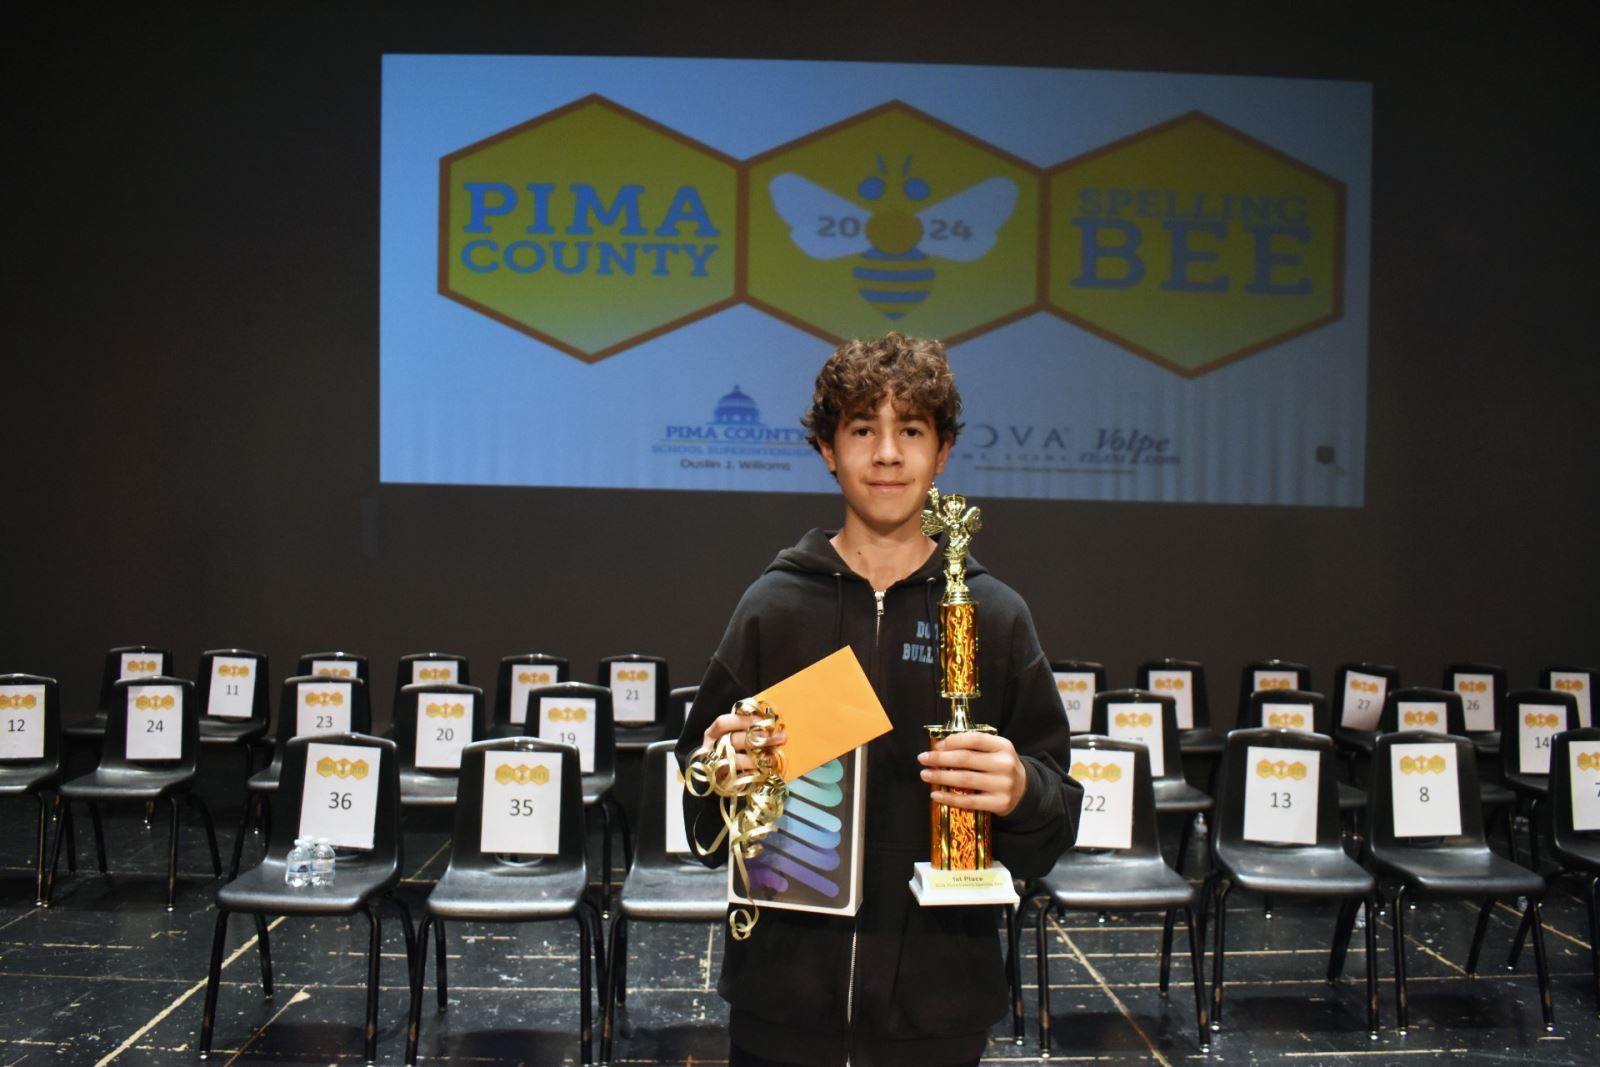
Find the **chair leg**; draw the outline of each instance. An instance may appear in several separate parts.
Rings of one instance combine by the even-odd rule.
[[[369,904],[362,908],[369,924],[368,986],[365,1031],[365,1054],[367,1063],[376,1063],[378,999],[382,934],[380,920],[374,908]]]
[[[1177,909],[1167,909],[1164,917],[1158,989],[1161,996],[1167,996],[1169,989],[1173,938]],[[1193,938],[1192,908],[1188,911],[1189,935]]]
[[[1394,948],[1395,986],[1397,1017],[1397,1030],[1402,1037],[1408,1033],[1408,1009],[1406,983],[1405,942],[1404,926],[1406,910],[1405,886],[1401,885],[1396,889],[1391,902],[1391,914]]]
[[[618,1006],[625,1005],[627,997],[627,962],[630,927],[624,923],[618,935],[619,941],[614,952],[608,954],[605,961],[605,967],[608,975],[614,970],[617,976],[615,984]]]
[[[580,902],[576,920],[579,930],[580,954],[580,1062],[586,1067],[592,1063],[593,1034],[592,999],[593,994],[591,956],[592,949],[591,930],[588,918],[582,911],[583,906]]]
[[[265,916],[259,913],[254,916],[258,942],[258,954],[262,977],[263,996],[267,999],[272,999],[274,995],[273,973],[271,959],[268,923]]]
[[[1193,828],[1198,817],[1194,814],[1189,814],[1184,817],[1181,825],[1176,862],[1173,867],[1179,874],[1183,874],[1188,851],[1193,835]]]
[[[1600,1015],[1600,875],[1589,877],[1586,899],[1589,927],[1590,956],[1594,982],[1595,1007],[1597,1015]]]
[[[1224,966],[1226,907],[1226,898],[1231,889],[1230,883],[1225,879],[1218,879],[1212,888],[1216,911],[1213,955],[1212,1001],[1210,1027],[1213,1032],[1219,1032],[1222,1014],[1221,1010],[1224,987]]]
[[[1210,1032],[1208,1011],[1205,1003],[1201,936],[1197,932],[1193,907],[1186,905],[1183,909],[1191,957],[1191,974],[1194,993],[1200,1052],[1205,1053],[1210,1052]]]
[[[186,794],[186,800],[200,812],[207,835],[207,840],[212,861],[214,876],[220,878],[222,873],[220,857],[214,823],[207,806],[199,795],[191,791]]]
[[[168,854],[166,911],[173,912],[175,907],[176,873],[180,823],[178,798],[176,794],[169,794],[167,798],[170,808]]]
[[[38,807],[36,841],[35,871],[36,875],[36,906],[42,906],[44,902],[45,880],[45,864],[48,842],[48,811],[43,793],[35,793],[33,797]]]
[[[1508,970],[1514,970],[1518,963],[1523,945],[1530,931],[1531,923],[1531,914],[1526,908],[1522,916],[1509,953],[1506,966]]]
[[[1020,961],[1020,910],[1018,905],[1008,905],[1004,908],[1008,950],[1007,959],[1007,976],[1011,1001],[1013,1022],[1013,1043],[1019,1046],[1024,1042],[1025,1030]]]
[[[68,872],[75,874],[77,870],[75,825],[70,806],[62,801],[58,793],[55,798],[59,809],[57,820],[57,831],[65,830],[67,838]]]
[[[404,1063],[410,1067],[414,1067],[417,1061],[420,1030],[421,1005],[425,975],[428,935],[434,920],[432,916],[425,914],[420,927],[418,941],[418,954],[409,969],[410,998],[408,1004],[408,1017],[407,1040]]]
[[[622,959],[626,951],[623,931],[627,922],[626,916],[620,909],[611,922],[606,972],[601,988],[600,1058],[601,1064],[610,1064],[613,1052],[618,996],[621,983],[619,977],[622,967]]]
[[[63,814],[58,818],[56,830],[42,896],[42,905],[47,908],[51,906],[63,837],[67,836],[71,810],[70,801],[64,801],[57,793],[57,803],[61,806]]]
[[[96,847],[99,870],[102,875],[108,874],[108,868],[104,837],[103,824],[98,803],[89,800],[88,805],[90,812]]]
[[[1539,828],[1542,800],[1535,796],[1530,803],[1528,820],[1529,830],[1530,856],[1531,856],[1530,869],[1535,873],[1541,873],[1540,835]]]
[[[1368,1006],[1369,1039],[1376,1041],[1379,1036],[1379,1009],[1376,970],[1377,948],[1376,934],[1377,920],[1377,898],[1376,889],[1363,903],[1366,921],[1364,927],[1366,954],[1366,990]]]
[[[1048,898],[1040,905],[1036,928],[1036,941],[1038,1000],[1039,1050],[1041,1058],[1050,1054],[1051,1036],[1049,962],[1049,949],[1047,937],[1047,921],[1055,901]]]
[[[208,1057],[211,1046],[220,980],[220,973],[229,917],[229,911],[219,909],[214,931],[213,942],[208,969],[207,982],[199,1041],[198,1056],[202,1061]]]
[[[1492,897],[1485,899],[1481,905],[1469,951],[1465,969],[1468,975],[1475,977],[1482,944],[1496,901]]]
[[[1555,1027],[1546,956],[1542,927],[1542,918],[1538,899],[1530,896],[1527,911],[1532,917],[1532,926],[1535,957],[1543,1019],[1546,1032],[1553,1032]]]
[[[441,920],[436,920],[434,927],[436,955],[436,988],[437,1012],[444,1013],[448,1006],[448,997],[445,923]]]
[[[601,914],[603,918],[609,915],[611,892],[611,831],[609,806],[602,800],[597,806],[601,818],[602,826],[602,869]]]
[[[1357,898],[1348,898],[1341,902],[1339,911],[1336,918],[1327,976],[1327,980],[1330,985],[1337,983],[1342,975],[1357,911],[1362,902]]]
[[[230,881],[238,877],[241,864],[244,841],[250,830],[252,813],[261,794],[253,791],[247,791],[236,836],[233,845],[228,875]]]

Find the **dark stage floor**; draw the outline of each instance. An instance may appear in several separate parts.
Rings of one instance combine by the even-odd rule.
[[[1229,910],[1229,980],[1224,1027],[1208,1056],[1199,1052],[1184,944],[1180,935],[1171,996],[1156,991],[1159,921],[1075,916],[1051,926],[1054,1045],[1048,1062],[1256,1064],[1600,1063],[1600,1029],[1591,995],[1586,925],[1573,883],[1558,883],[1547,897],[1548,936],[1557,1031],[1546,1036],[1541,1025],[1531,951],[1514,974],[1503,967],[1516,916],[1502,907],[1490,927],[1484,976],[1469,980],[1462,969],[1476,909],[1463,903],[1423,903],[1408,924],[1412,1026],[1407,1037],[1395,1033],[1389,926],[1380,922],[1379,987],[1385,1029],[1376,1043],[1364,1031],[1362,938],[1355,938],[1343,985],[1331,987],[1321,980],[1334,909],[1328,904],[1282,907],[1265,919],[1260,899],[1236,893]],[[107,820],[112,876],[94,874],[87,820],[80,820],[80,873],[61,877],[53,909],[33,907],[31,805],[10,800],[0,834],[0,1058],[7,1066],[194,1063],[212,926],[212,881],[199,824],[185,828],[177,911],[164,910],[165,817],[146,828],[139,810],[116,810]],[[577,935],[572,925],[503,926],[454,924],[450,944],[451,1008],[440,1016],[429,1001],[422,1016],[421,1063],[577,1064]],[[250,921],[235,917],[225,963],[212,1063],[329,1064],[361,1061],[366,926],[326,920],[278,920],[271,929],[277,997],[262,998]],[[624,1064],[714,1064],[726,1062],[725,1009],[714,991],[723,934],[712,926],[643,924],[632,927],[626,1023],[613,1062]],[[386,922],[379,1038],[379,1061],[399,1064],[404,1056],[406,999],[403,941],[397,921]],[[442,826],[419,820],[407,830],[405,896],[416,911],[448,858]],[[1028,1016],[1025,1044],[1011,1043],[1009,1020],[996,1027],[986,1064],[1041,1064],[1031,918],[1022,963]],[[237,777],[209,764],[204,791],[217,814],[225,859],[237,817]]]

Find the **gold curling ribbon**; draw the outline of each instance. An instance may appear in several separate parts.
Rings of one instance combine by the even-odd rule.
[[[726,839],[743,896],[753,901],[746,861],[761,854],[763,843],[782,813],[789,788],[783,776],[784,758],[781,745],[771,740],[782,732],[781,717],[770,705],[747,698],[734,705],[735,713],[753,717],[746,729],[746,749],[755,769],[740,773],[731,732],[720,737],[714,748],[700,747],[691,756],[683,776],[684,789],[697,798],[717,794],[724,828],[707,849],[693,842],[700,855],[709,855]],[[739,942],[749,937],[759,917],[759,906],[753,903],[747,908],[738,906],[727,916],[731,936]]]

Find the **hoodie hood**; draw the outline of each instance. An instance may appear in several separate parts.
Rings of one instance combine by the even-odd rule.
[[[823,575],[864,582],[864,578],[851,569],[831,544],[831,538],[837,534],[837,530],[812,529],[795,545],[781,551],[767,568],[768,573],[775,571]],[[943,550],[946,543],[945,535],[934,540],[937,548],[920,568],[895,584],[899,585],[926,581],[943,574]],[[989,573],[969,552],[966,558],[966,573],[970,576]]]

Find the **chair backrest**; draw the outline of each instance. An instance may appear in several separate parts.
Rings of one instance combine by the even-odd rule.
[[[59,682],[54,678],[24,673],[0,674],[0,764],[60,770],[63,764],[62,726]]]
[[[1159,693],[1142,689],[1117,689],[1096,693],[1091,710],[1091,733],[1119,740],[1143,744],[1146,748],[1153,778],[1160,780],[1183,780],[1183,772],[1177,725],[1176,700],[1170,692]]]
[[[655,728],[665,715],[671,686],[667,660],[661,656],[631,653],[601,657],[598,665],[597,684],[612,689],[613,720],[617,730]]]
[[[471,684],[469,666],[464,655],[433,651],[404,654],[398,659],[392,701],[392,723],[398,720],[401,713],[402,691],[406,685],[439,683],[450,684]]]
[[[466,745],[483,738],[487,732],[487,710],[481,689],[471,685],[431,682],[404,685],[399,691],[393,727],[393,734],[402,768],[423,770],[434,774],[449,775],[459,772],[461,752]]]
[[[553,869],[585,866],[584,818],[578,753],[574,747],[525,737],[478,741],[462,749],[450,869],[492,869],[510,876],[531,868],[547,874]]]
[[[576,747],[580,755],[580,765],[584,774],[606,775],[614,771],[616,745],[612,714],[612,691],[607,687],[577,682],[567,682],[555,685],[538,687],[530,692],[530,712],[524,727],[524,735]]]
[[[1480,802],[1475,750],[1470,738],[1414,730],[1382,734],[1376,739],[1372,763],[1367,822],[1368,844],[1377,853],[1387,848],[1450,847],[1487,847]]]
[[[1589,667],[1556,666],[1543,669],[1540,674],[1540,688],[1568,693],[1574,696],[1577,706],[1577,723],[1583,727],[1599,725],[1593,716],[1593,701],[1597,686],[1600,682],[1600,669]]]
[[[1507,673],[1505,667],[1483,663],[1461,662],[1448,665],[1444,671],[1442,687],[1460,693],[1462,697],[1465,726],[1470,733],[1500,733],[1500,715],[1507,691]]]
[[[1203,665],[1197,661],[1168,658],[1141,663],[1137,672],[1137,688],[1174,696],[1178,730],[1209,729],[1211,723]],[[1152,766],[1158,762],[1152,752]]]
[[[1464,717],[1464,701],[1460,693],[1454,690],[1412,686],[1391,688],[1387,693],[1379,722],[1379,730],[1383,733],[1414,731],[1444,735],[1464,736],[1466,732]]]
[[[283,862],[304,828],[312,836],[328,836],[340,851],[342,862],[354,861],[397,873],[403,863],[398,761],[393,741],[364,734],[339,733],[292,738],[285,749],[280,787],[273,795],[271,830],[266,852],[268,858]],[[370,831],[370,844],[350,844],[339,833]],[[370,825],[362,816],[371,815]]]
[[[1583,849],[1592,851],[1600,837],[1600,727],[1589,727],[1565,731],[1555,737],[1552,744],[1549,785],[1551,830],[1557,854]]]
[[[1239,712],[1237,725],[1244,726],[1249,698],[1258,691],[1283,690],[1312,691],[1313,687],[1311,669],[1306,664],[1275,658],[1267,658],[1246,663],[1241,670],[1239,689]]]
[[[694,854],[683,826],[682,785],[674,752],[676,738],[670,738],[649,744],[643,754],[639,807],[640,817],[637,831],[634,864],[654,867],[669,866],[685,863],[702,866]]]
[[[116,697],[114,690],[115,683],[123,679],[172,675],[172,654],[164,648],[146,645],[126,645],[110,648],[105,655],[101,681],[99,705],[100,710],[109,711]]]
[[[306,653],[299,657],[295,671],[295,677],[312,676],[346,679],[357,678],[370,690],[371,682],[367,657],[361,654],[335,650],[330,651]]]
[[[210,649],[202,653],[196,674],[196,699],[201,715],[232,722],[253,721],[264,723],[269,719],[270,709],[268,680],[269,666],[267,656],[239,648]]]
[[[1332,739],[1322,734],[1265,728],[1232,730],[1227,736],[1219,779],[1213,846],[1264,846],[1290,849],[1300,847],[1342,847],[1335,748]],[[1266,840],[1281,828],[1276,823],[1280,818],[1305,835],[1299,840]],[[1315,802],[1315,817],[1303,815],[1307,801]],[[1309,781],[1315,773],[1315,790]]]
[[[371,715],[366,683],[353,673],[347,677],[320,675],[300,675],[285,679],[281,687],[278,724],[273,763],[281,765],[288,741],[297,736],[314,736],[327,733],[344,733],[367,734],[371,732]]]
[[[1129,857],[1161,856],[1153,783],[1147,746],[1096,734],[1074,735],[1071,741],[1071,775],[1084,789],[1076,848],[1089,849],[1113,848]],[[1125,838],[1127,846],[1100,843]],[[1095,825],[1099,819],[1115,820],[1115,824]]]
[[[1247,729],[1270,728],[1313,733],[1331,736],[1331,714],[1326,696],[1320,693],[1295,689],[1258,690],[1250,695],[1238,726]]]
[[[1092,727],[1090,722],[1093,702],[1096,695],[1107,688],[1107,673],[1103,664],[1093,661],[1065,659],[1052,659],[1050,665],[1070,730],[1074,734],[1088,733]]]
[[[520,726],[526,717],[528,691],[538,686],[561,683],[570,679],[570,668],[568,658],[541,653],[525,653],[501,657],[498,666],[494,703],[490,719],[491,728],[506,726]]]
[[[1340,665],[1336,671],[1335,684],[1330,694],[1333,710],[1333,724],[1335,728],[1363,732],[1377,731],[1388,690],[1399,686],[1399,671],[1391,666],[1368,662],[1356,662]]]
[[[1523,689],[1508,693],[1502,725],[1501,762],[1505,773],[1527,776],[1548,776],[1551,747],[1554,736],[1577,725],[1577,700],[1571,692],[1541,689]]]
[[[141,767],[172,771],[193,770],[197,760],[199,728],[199,708],[194,696],[194,683],[190,680],[160,675],[151,677],[122,679],[113,685],[113,701],[107,712],[106,730],[100,761],[101,769]]]
[[[676,739],[680,736],[698,693],[699,685],[674,687],[668,694],[667,710],[663,722],[663,736],[670,739]]]

